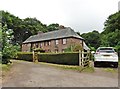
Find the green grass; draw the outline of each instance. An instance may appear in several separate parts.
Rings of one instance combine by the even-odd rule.
[[[104,69],[104,71],[113,73],[117,73],[119,71],[116,69],[111,68],[108,68]]]
[[[87,72],[92,73],[95,71],[93,67],[88,67],[84,68],[82,72],[86,72],[89,73]]]
[[[40,64],[46,65],[54,67],[59,68],[66,70],[72,70],[82,72],[93,73],[94,72],[94,68],[92,67],[88,67],[84,68],[79,66],[65,65],[57,64],[46,63],[40,62]]]
[[[0,67],[3,72],[5,71],[9,71],[10,69],[10,65],[12,64],[0,64]]]
[[[119,59],[119,67],[120,65],[120,57]]]

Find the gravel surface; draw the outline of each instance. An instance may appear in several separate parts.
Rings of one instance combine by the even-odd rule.
[[[5,87],[118,87],[118,73],[107,72],[103,70],[105,69],[103,68],[95,68],[95,72],[93,73],[82,73],[72,70],[66,70],[50,66],[41,64],[36,64],[31,62],[19,61],[13,60],[13,64],[10,71],[9,72],[3,79],[2,86]]]

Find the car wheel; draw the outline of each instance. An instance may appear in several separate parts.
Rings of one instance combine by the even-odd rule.
[[[114,68],[118,68],[118,63],[114,63]]]
[[[97,62],[94,62],[94,67],[97,67]]]

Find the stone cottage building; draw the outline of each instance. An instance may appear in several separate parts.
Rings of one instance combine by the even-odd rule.
[[[46,51],[44,52],[64,52],[65,49],[73,45],[82,45],[80,46],[84,49],[89,49],[84,42],[84,39],[75,32],[74,31],[74,30],[68,27],[66,27],[58,30],[45,33],[40,32],[36,35],[31,36],[26,40],[23,42],[22,47],[22,51],[25,52],[29,52],[33,50],[31,49],[40,48],[44,50]]]

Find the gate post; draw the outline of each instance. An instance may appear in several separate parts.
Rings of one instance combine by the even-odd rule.
[[[34,50],[33,53],[33,62],[38,62],[38,52]]]
[[[91,55],[90,49],[88,52],[89,54],[88,65],[88,67],[90,67],[90,63]]]
[[[81,55],[81,50],[79,50],[79,66],[83,65],[82,64],[82,61],[81,58],[82,60]]]
[[[84,51],[82,50],[81,54],[82,66],[83,68],[84,66],[84,61],[85,63],[84,58]]]
[[[33,63],[35,60],[35,56],[34,49],[32,53],[33,53]]]

